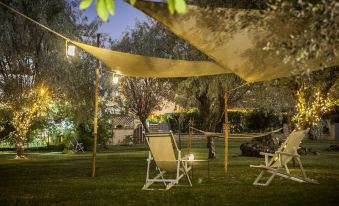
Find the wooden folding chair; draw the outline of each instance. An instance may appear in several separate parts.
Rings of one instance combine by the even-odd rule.
[[[79,143],[76,138],[73,137],[69,142],[69,146],[72,147],[73,152],[80,152],[80,151],[84,152],[84,148],[83,143]]]
[[[188,172],[192,169],[188,164],[188,158],[181,158],[181,152],[178,148],[176,143],[172,132],[169,133],[146,134],[146,140],[150,150],[147,161],[148,162],[147,169],[146,180],[145,184],[142,189],[145,190],[153,190],[149,187],[154,183],[158,182],[164,184],[165,188],[160,190],[167,190],[179,183],[179,181],[182,177],[186,176],[190,187],[192,184]],[[156,166],[155,170],[159,173],[153,178],[150,178],[150,172],[151,164],[154,159]],[[166,178],[169,173],[173,173],[174,178]],[[176,150],[177,156],[174,155]],[[174,143],[174,148],[172,147]]]
[[[265,165],[249,165],[253,168],[258,168],[262,170],[252,185],[268,186],[276,175],[285,178],[302,183],[310,183],[319,184],[316,180],[311,179],[307,177],[303,167],[300,159],[300,155],[298,155],[297,150],[299,147],[302,140],[308,132],[310,130],[308,129],[305,130],[293,131],[287,138],[285,142],[281,146],[274,154],[268,153],[259,153],[265,156]],[[298,163],[302,176],[299,176],[291,174],[287,164],[292,160],[293,159]],[[271,174],[268,179],[265,183],[259,183],[265,173]]]

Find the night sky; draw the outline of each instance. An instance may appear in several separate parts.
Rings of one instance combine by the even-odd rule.
[[[118,39],[123,35],[121,34],[129,29],[127,28],[133,28],[135,24],[136,20],[143,21],[147,20],[147,16],[143,13],[130,5],[126,3],[121,0],[115,0],[115,15],[110,17],[108,22],[104,22],[100,29],[99,28],[99,32],[108,33],[111,37],[113,39]],[[97,16],[95,8],[95,4],[93,1],[93,3],[89,8],[84,11],[84,15],[88,17],[90,21],[91,20]]]

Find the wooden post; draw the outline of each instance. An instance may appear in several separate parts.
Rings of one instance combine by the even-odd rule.
[[[181,112],[179,115],[178,123],[178,127],[179,131],[178,130],[179,134],[178,132],[179,144],[179,148],[181,151],[181,116],[180,118]]]
[[[288,132],[291,132],[292,127],[291,124],[292,126],[291,119],[291,113],[289,109],[287,112],[287,116],[286,114],[287,118]]]
[[[224,109],[225,117],[225,123],[224,132],[225,136],[224,149],[224,170],[226,174],[228,170],[228,149],[229,131],[228,114],[228,94],[226,89],[225,88],[224,97],[224,101],[225,111]]]
[[[193,128],[193,120],[191,116],[189,123],[189,133],[188,148],[188,152],[190,155],[192,147],[192,142]]]
[[[91,177],[95,177],[96,173],[96,157],[97,143],[97,139],[98,121],[98,113],[99,89],[99,60],[97,60],[96,65],[96,71],[95,90],[95,103],[94,114],[93,133],[93,146],[92,165],[92,172]],[[100,44],[100,34],[97,34],[97,45],[99,48]]]

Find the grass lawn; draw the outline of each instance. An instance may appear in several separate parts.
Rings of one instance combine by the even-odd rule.
[[[320,185],[302,184],[278,177],[274,179],[269,187],[256,187],[251,184],[260,171],[248,167],[249,165],[263,163],[263,158],[241,157],[239,146],[242,141],[231,141],[229,158],[230,164],[228,174],[224,175],[223,170],[223,141],[217,140],[217,159],[210,162],[210,180],[207,182],[207,162],[196,163],[194,167],[193,187],[177,186],[168,191],[141,191],[144,182],[146,169],[147,150],[145,146],[117,146],[108,151],[101,151],[97,157],[97,178],[89,178],[91,170],[91,153],[68,154],[54,153],[27,153],[29,160],[13,160],[14,154],[4,152],[0,153],[0,206],[18,205],[22,206],[29,205],[35,206],[42,205],[68,205],[72,206],[83,205],[212,205],[339,205],[339,152],[329,152],[325,150],[330,145],[339,142],[327,141],[305,141],[304,146],[319,150],[320,155],[314,156],[303,156],[302,161],[308,176],[319,181]],[[204,142],[193,142],[196,159],[205,159],[207,155],[207,150]]]

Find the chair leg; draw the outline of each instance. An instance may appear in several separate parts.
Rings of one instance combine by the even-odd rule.
[[[261,179],[265,172],[266,171],[262,170],[255,180],[253,184],[254,185],[258,185],[259,180]]]
[[[285,162],[284,166],[287,174],[290,174],[290,172],[286,163]]]
[[[265,173],[266,172],[265,170],[261,171],[261,172],[256,179],[253,184],[253,185],[262,186],[268,186],[276,175],[279,169],[279,168],[277,169],[273,172],[271,173],[270,171],[271,175],[265,183],[259,183],[259,182]]]
[[[151,158],[152,158],[150,153],[149,152],[149,156],[147,160],[147,167],[146,178],[145,183],[142,189],[143,190],[147,189],[153,182],[150,182],[148,181],[149,177],[150,166],[151,162]]]
[[[264,185],[264,186],[268,186],[276,175],[277,172],[276,172],[272,173],[272,174]]]
[[[160,182],[158,181],[153,181],[155,180],[159,180],[160,177],[162,179],[161,183],[162,181],[167,189],[168,185],[168,183],[167,185],[163,177],[163,173],[164,175],[165,173],[166,172],[162,171],[157,175],[151,180],[150,181],[147,177],[145,185],[143,186],[142,190],[149,190],[148,188],[155,182]]]
[[[304,178],[305,179],[307,179],[307,177],[302,164],[300,160],[300,158],[296,158],[297,161],[301,171]]]
[[[170,182],[170,183],[166,185],[166,189],[164,190],[168,190],[173,187],[176,183],[174,182]]]
[[[167,187],[167,185],[165,181],[163,176],[163,172],[158,168],[157,169],[159,172],[160,176],[163,181],[164,186]]]
[[[303,176],[304,180],[305,181],[309,183],[318,184],[320,183],[318,181],[307,177],[306,172],[305,172],[302,164],[300,158],[296,158],[297,161]]]
[[[189,183],[190,187],[192,187],[191,178],[190,180],[189,173],[188,175],[189,169],[187,167],[187,162],[180,162],[182,163],[183,171]]]

